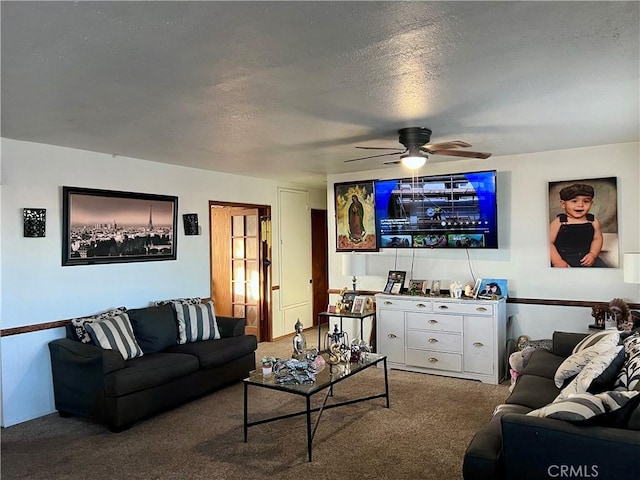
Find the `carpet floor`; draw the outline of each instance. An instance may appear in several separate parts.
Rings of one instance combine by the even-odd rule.
[[[1,477],[6,479],[273,479],[366,478],[404,480],[429,479],[446,480],[461,479],[463,454],[474,433],[489,419],[495,406],[503,402],[508,394],[508,384],[489,385],[473,381],[391,370],[389,374],[390,409],[382,398],[324,411],[313,442],[313,462],[307,462],[305,418],[301,416],[249,428],[247,443],[243,442],[243,386],[237,383],[182,406],[141,421],[125,432],[113,435],[106,427],[78,417],[62,418],[53,414],[1,430]],[[304,398],[266,389],[250,388],[249,405],[250,421],[303,410]],[[382,369],[370,368],[336,386],[333,399],[340,401],[383,392],[384,378]],[[291,349],[291,339],[259,344],[257,359],[265,355],[289,357]],[[322,400],[320,393],[314,400],[314,406]]]

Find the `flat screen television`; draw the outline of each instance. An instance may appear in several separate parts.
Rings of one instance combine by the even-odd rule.
[[[379,180],[374,182],[378,243],[381,248],[498,248],[496,182],[496,170],[407,178],[389,180]]]

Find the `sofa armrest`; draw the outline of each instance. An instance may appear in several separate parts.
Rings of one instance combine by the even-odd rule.
[[[503,455],[506,479],[531,480],[560,477],[585,478],[597,477],[602,478],[633,478],[637,473],[637,453],[640,447],[640,434],[630,430],[597,426],[582,426],[578,424],[547,418],[533,417],[521,414],[506,414],[501,418],[503,442]]]
[[[52,363],[61,364],[76,365],[81,368],[91,368],[91,366],[99,366],[103,375],[125,367],[125,361],[120,352],[113,350],[109,350],[93,345],[87,344],[67,338],[50,341],[49,346]]]
[[[569,357],[572,353],[573,348],[583,339],[588,335],[586,333],[564,332],[555,331],[553,334],[552,345],[552,353],[559,356],[565,357]]]
[[[220,316],[216,315],[216,319],[218,326],[219,331],[222,338],[227,338],[232,337],[241,336],[245,334],[245,328],[246,322],[245,318],[232,317]]]

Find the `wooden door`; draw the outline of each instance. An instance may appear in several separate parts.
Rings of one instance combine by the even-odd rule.
[[[318,314],[326,310],[329,302],[328,285],[328,250],[327,211],[311,209],[312,249],[312,278],[313,300],[313,325],[318,326]]]
[[[233,209],[230,216],[231,224],[231,299],[233,316],[246,318],[246,326],[245,333],[254,335],[261,341],[261,278],[260,271],[261,257],[260,222],[259,210],[256,208],[248,209]]]

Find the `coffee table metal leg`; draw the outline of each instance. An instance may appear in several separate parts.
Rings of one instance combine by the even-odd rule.
[[[310,398],[308,395],[306,398],[306,405],[307,427],[307,432],[308,454],[308,461],[311,462],[312,460],[312,444],[313,438],[311,430],[311,413]],[[319,417],[318,420],[319,422]]]
[[[387,408],[390,408],[389,392],[388,381],[387,362],[387,358],[385,357],[383,361],[384,363],[384,368],[385,388],[386,404]]]
[[[244,440],[245,444],[247,442],[248,426],[248,416],[247,418],[248,412],[248,384],[244,382],[244,421],[243,425],[244,433]]]

